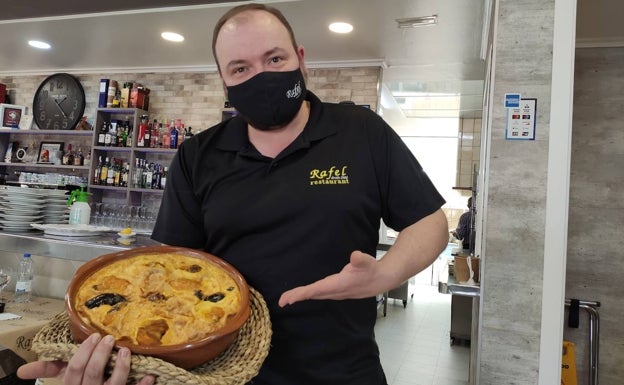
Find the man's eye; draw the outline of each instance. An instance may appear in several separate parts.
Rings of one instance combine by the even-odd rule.
[[[235,74],[243,73],[245,70],[245,68],[243,67],[240,67],[233,69],[232,73]]]
[[[274,57],[270,59],[272,63],[279,63],[281,60],[281,58],[279,57]]]

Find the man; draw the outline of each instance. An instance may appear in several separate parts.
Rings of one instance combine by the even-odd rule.
[[[467,203],[468,211],[463,213],[460,217],[455,233],[455,237],[461,240],[463,249],[470,249],[471,243],[471,239],[472,222],[473,214],[472,197],[469,197]]]
[[[293,31],[279,11],[262,5],[250,4],[231,9],[217,24],[213,38],[213,50],[229,101],[240,114],[185,141],[174,158],[153,238],[167,244],[204,249],[232,263],[263,296],[270,310],[273,332],[270,354],[252,384],[386,385],[373,330],[376,317],[375,295],[397,286],[432,263],[447,243],[447,222],[440,208],[444,202],[402,140],[374,113],[358,106],[321,103],[305,86],[304,48],[296,43]],[[101,375],[112,341],[94,335],[69,363],[65,376],[66,383],[102,383]],[[381,261],[374,258],[381,218],[401,234]],[[127,375],[128,351],[121,350],[109,384],[119,384]],[[37,363],[20,368],[19,376],[51,375],[58,367]],[[139,384],[148,385],[152,379],[148,375]]]

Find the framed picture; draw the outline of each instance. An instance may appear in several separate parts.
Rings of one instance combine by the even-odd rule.
[[[25,113],[25,106],[8,104],[0,104],[0,116],[2,120],[2,124],[1,127],[5,129],[19,129],[19,126],[21,118]]]
[[[64,142],[41,142],[38,156],[37,163],[56,164],[60,164],[62,155],[63,147]]]

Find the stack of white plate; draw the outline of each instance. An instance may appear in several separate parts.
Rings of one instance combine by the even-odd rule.
[[[7,186],[1,186],[0,191],[0,227],[3,231],[10,232],[27,232],[32,230],[31,223],[43,223],[43,212],[45,201],[44,196],[36,189]]]
[[[45,198],[44,223],[49,224],[64,224],[68,223],[69,217],[70,209],[67,205],[67,201],[69,198],[68,192],[64,190],[46,190]]]

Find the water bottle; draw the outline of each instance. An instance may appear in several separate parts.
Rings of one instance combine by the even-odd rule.
[[[22,303],[30,301],[32,292],[32,285],[34,269],[33,262],[30,254],[25,252],[21,261],[20,261],[15,289],[14,302]]]

